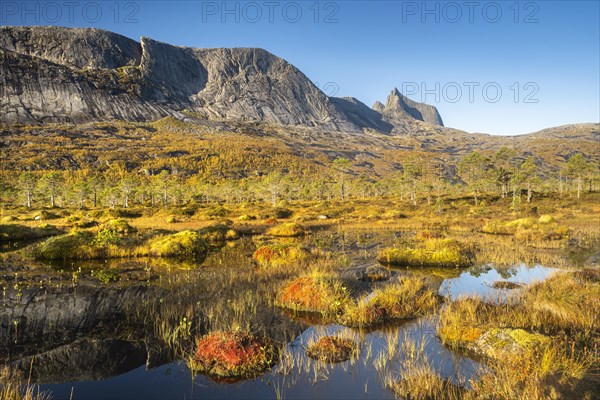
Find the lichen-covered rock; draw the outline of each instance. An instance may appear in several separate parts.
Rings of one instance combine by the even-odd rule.
[[[521,329],[499,328],[493,328],[482,334],[474,343],[469,346],[473,351],[494,359],[505,359],[536,351],[549,342],[549,338],[539,333],[531,333]]]

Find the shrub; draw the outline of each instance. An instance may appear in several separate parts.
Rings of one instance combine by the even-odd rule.
[[[34,219],[39,220],[46,220],[57,219],[60,217],[57,214],[46,210],[42,210],[34,216]]]
[[[282,207],[278,207],[274,209],[272,213],[272,217],[278,219],[285,219],[290,218],[293,214],[293,213],[290,209]]]
[[[467,246],[457,241],[449,239],[428,239],[415,246],[403,248],[388,248],[379,253],[377,260],[384,265],[414,266],[427,267],[466,267],[472,265],[472,252]]]
[[[150,243],[150,254],[161,257],[171,257],[181,259],[201,259],[205,257],[207,252],[207,245],[204,239],[196,232],[190,230],[186,230],[178,233],[157,238]]]
[[[228,210],[224,207],[220,205],[209,206],[205,211],[205,215],[208,217],[213,218],[220,218],[225,217],[229,214],[229,210]]]
[[[94,244],[101,246],[107,246],[112,244],[117,245],[121,239],[121,238],[116,231],[104,228],[98,231],[95,239],[94,240]]]
[[[276,352],[274,345],[269,339],[242,332],[224,331],[226,332],[214,332],[203,337],[198,341],[196,353],[189,364],[192,370],[214,376],[234,378],[250,378],[262,373],[275,364]]]
[[[418,231],[415,236],[415,240],[420,240],[439,239],[444,237],[444,235],[441,231],[431,230],[426,229],[424,230]]]

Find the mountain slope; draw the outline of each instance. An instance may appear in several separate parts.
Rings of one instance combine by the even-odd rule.
[[[400,106],[391,105],[386,108],[387,118],[356,100],[330,98],[320,90],[298,69],[284,60],[262,49],[246,48],[199,49],[174,46],[144,37],[138,42],[117,34],[97,29],[46,27],[0,27],[0,80],[1,84],[0,122],[9,123],[83,122],[116,119],[135,121],[148,121],[167,116],[183,117],[182,110],[192,111],[196,116],[212,119],[311,127],[332,131],[361,132],[368,128],[390,133],[397,124],[396,132],[407,133],[401,127],[414,120],[442,124],[434,107],[414,103],[400,95]],[[407,112],[397,112],[398,107]]]

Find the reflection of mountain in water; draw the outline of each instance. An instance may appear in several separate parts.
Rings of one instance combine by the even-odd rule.
[[[78,339],[71,343],[51,350],[44,353],[36,354],[32,365],[31,356],[16,360],[13,364],[23,371],[29,371],[30,365],[32,369],[32,379],[39,383],[48,383],[69,381],[98,380],[108,377],[120,375],[145,364],[148,356],[148,349],[143,341],[129,341],[117,339],[86,339]]]
[[[97,379],[122,373],[143,364],[155,357],[147,347],[149,340],[141,328],[143,314],[133,312],[135,306],[150,304],[153,298],[158,298],[166,294],[165,290],[157,287],[138,284],[125,287],[107,287],[94,285],[90,283],[81,283],[75,286],[66,286],[51,288],[35,288],[24,290],[21,294],[9,292],[0,310],[0,359],[5,362],[12,362],[24,371],[29,372],[31,357],[35,356],[31,376],[36,380],[46,382],[86,379]]]

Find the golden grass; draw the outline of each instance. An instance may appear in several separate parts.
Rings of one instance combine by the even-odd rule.
[[[308,254],[300,245],[289,243],[279,243],[275,244],[269,244],[259,247],[253,254],[253,259],[262,267],[280,267],[296,263],[307,258]]]
[[[437,292],[429,287],[425,279],[411,276],[402,278],[397,282],[390,283],[382,287],[354,302],[349,303],[346,307],[342,319],[343,323],[350,326],[367,327],[394,320],[415,318],[433,310],[439,303]]]
[[[50,394],[45,392],[40,392],[37,387],[28,383],[24,383],[20,374],[12,370],[7,366],[0,368],[0,399],[5,400],[47,400],[51,398]]]
[[[271,228],[267,232],[268,235],[279,237],[294,237],[301,236],[305,234],[305,229],[300,225],[296,223],[292,222],[288,222]]]
[[[275,304],[281,307],[297,311],[310,312],[314,312],[326,315],[334,315],[339,314],[350,301],[349,290],[336,276],[329,273],[315,269],[287,283],[280,288],[276,296]]]
[[[413,246],[409,246],[402,248],[389,248],[385,249],[378,254],[377,259],[380,263],[387,265],[409,266],[430,267],[466,267],[472,264],[471,250],[464,244],[452,239],[426,239]]]
[[[598,270],[585,270],[574,273],[564,272],[529,287],[506,304],[490,304],[476,298],[466,298],[447,304],[440,312],[438,333],[444,344],[457,348],[466,348],[486,356],[489,369],[482,372],[478,380],[474,381],[470,397],[502,399],[524,398],[531,399],[562,398],[593,396],[593,387],[600,384],[599,366],[600,362],[598,337],[600,308],[600,285],[597,280]]]
[[[307,356],[325,362],[334,363],[346,361],[355,355],[358,351],[358,344],[351,339],[338,336],[324,336],[311,343],[308,344],[306,351]]]

